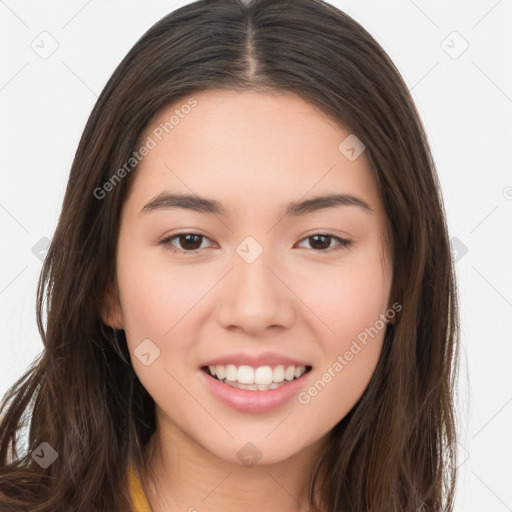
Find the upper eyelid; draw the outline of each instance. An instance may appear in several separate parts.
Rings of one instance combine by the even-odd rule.
[[[178,237],[178,236],[193,235],[202,237],[212,242],[214,241],[208,236],[198,232],[189,231],[185,231],[166,236],[164,236],[160,241],[169,240]],[[301,241],[308,238],[319,235],[326,236],[334,238],[344,239],[344,236],[336,235],[327,231],[323,231],[314,231],[313,233],[305,235],[299,240]]]

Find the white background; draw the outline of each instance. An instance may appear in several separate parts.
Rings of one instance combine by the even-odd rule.
[[[460,455],[461,459],[456,512],[512,512],[512,439],[510,435],[512,422],[511,336],[512,318],[512,90],[512,0],[451,1],[431,0],[356,1],[330,1],[364,26],[387,51],[407,82],[425,125],[441,181],[451,237],[456,237],[468,250],[456,263],[461,305],[462,341],[459,408]],[[1,143],[0,184],[0,318],[1,332],[0,391],[2,395],[42,348],[35,321],[35,292],[41,264],[39,256],[44,255],[44,237],[51,238],[56,225],[71,163],[84,125],[99,94],[112,72],[134,43],[152,24],[174,9],[190,2],[70,0],[66,2],[0,0],[0,139]],[[53,44],[59,48],[44,60],[32,47],[51,49]]]

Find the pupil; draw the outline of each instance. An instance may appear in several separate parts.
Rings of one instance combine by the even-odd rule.
[[[324,239],[324,241],[323,245],[322,243],[319,244],[315,242],[310,245],[314,248],[320,249],[320,250],[329,248],[330,242],[329,244],[329,239],[330,237],[322,235],[315,235],[309,238],[312,240],[320,238]],[[328,241],[326,245],[325,241]]]
[[[191,246],[186,244],[190,244],[194,245],[194,242],[190,242],[190,238],[194,237],[199,238],[199,235],[191,234],[187,235],[181,235],[180,238],[180,244],[183,248],[187,249],[194,250],[198,249],[200,247],[201,243],[199,241],[199,245],[196,247],[189,247]],[[184,245],[182,242],[183,238],[187,240]],[[195,243],[197,246],[197,241]]]

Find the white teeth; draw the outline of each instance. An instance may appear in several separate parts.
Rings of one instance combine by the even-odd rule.
[[[289,366],[286,370],[284,374],[285,379],[289,381],[293,380],[295,376],[295,367],[293,366]]]
[[[269,385],[261,384],[256,384],[250,385],[246,384],[242,384],[236,381],[235,382],[226,380],[222,381],[228,385],[235,388],[247,390],[258,391],[267,391],[270,389],[274,389],[283,385],[285,383],[273,383]]]
[[[229,364],[231,365],[227,365],[226,370],[226,379],[232,381],[236,381],[237,379],[238,373],[237,369],[235,365]],[[222,365],[218,365],[215,367],[215,371],[214,375],[216,375],[217,367]]]
[[[239,389],[252,390],[257,391],[258,389],[257,385],[253,384],[252,385],[240,383],[235,382],[236,387],[241,388]]]
[[[249,366],[243,365],[238,368],[238,379],[237,377],[238,383],[251,385],[255,383],[254,378],[254,369]]]
[[[226,378],[226,368],[220,365],[216,367],[216,375],[220,381],[225,378]]]
[[[274,367],[269,366],[265,366],[254,368],[247,365],[242,365],[238,367],[232,364],[225,365],[219,365],[209,366],[210,373],[218,379],[233,382],[238,382],[239,384],[248,386],[255,385],[257,390],[259,386],[270,386],[281,383],[285,380],[290,382],[295,378],[301,377],[306,371],[306,366],[288,366],[278,365]],[[268,387],[268,389],[274,389],[274,387]]]
[[[258,367],[254,373],[254,382],[258,384],[266,385],[270,385],[273,380],[273,369],[269,366],[265,366],[261,367]]]
[[[285,370],[283,365],[279,365],[274,368],[273,373],[273,382],[278,383],[283,381],[284,379],[284,374]]]

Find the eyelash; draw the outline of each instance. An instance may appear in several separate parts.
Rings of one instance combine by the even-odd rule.
[[[189,251],[181,250],[170,244],[170,242],[176,238],[182,237],[188,235],[196,236],[211,241],[208,237],[199,233],[189,232],[182,232],[163,239],[158,242],[161,245],[165,246],[166,249],[174,253],[187,254],[194,254],[198,253],[200,249],[193,250]],[[318,236],[334,239],[338,242],[338,247],[319,250],[311,249],[315,252],[320,253],[326,253],[347,248],[352,244],[352,240],[344,239],[331,234],[318,232],[308,236],[300,240],[300,242]]]

